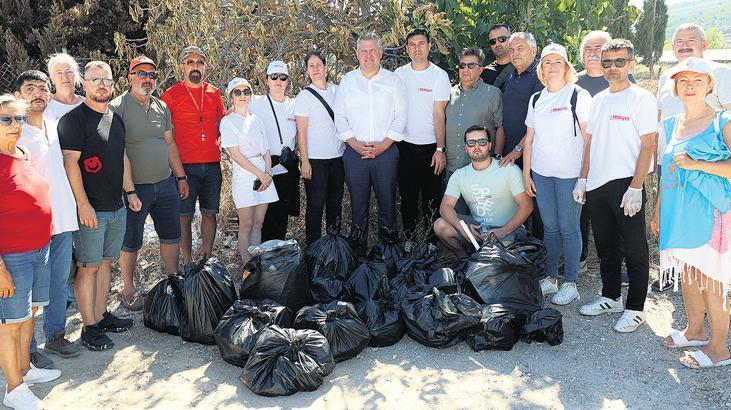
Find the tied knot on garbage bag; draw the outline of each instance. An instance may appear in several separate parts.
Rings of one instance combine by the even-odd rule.
[[[397,271],[397,265],[399,261],[405,257],[405,251],[403,246],[400,241],[397,229],[392,229],[385,227],[381,227],[379,230],[378,241],[371,250],[368,255],[368,259],[372,261],[380,261],[385,263],[389,277],[395,275]]]
[[[355,357],[368,345],[370,338],[369,329],[359,317],[355,308],[351,303],[340,301],[335,301],[330,303],[302,308],[297,314],[294,323],[294,329],[309,329],[318,331],[330,342],[330,348],[336,362],[343,361]]]
[[[180,335],[180,329],[186,326],[187,320],[187,314],[182,293],[184,277],[175,274],[160,280],[147,294],[143,307],[143,317],[144,325],[149,328],[156,331],[176,335]]]
[[[314,299],[322,303],[330,302],[336,300],[348,299],[350,295],[350,288],[347,283],[349,274],[355,266],[355,258],[354,253],[347,240],[339,234],[339,227],[330,227],[327,234],[321,237],[311,244],[305,253],[307,268],[311,284],[312,295]]]

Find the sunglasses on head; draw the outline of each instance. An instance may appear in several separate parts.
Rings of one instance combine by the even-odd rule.
[[[491,141],[487,138],[479,138],[481,139],[473,140],[467,140],[465,141],[465,145],[470,148],[476,146],[474,145],[485,146]]]
[[[148,72],[143,70],[139,70],[136,72],[131,72],[130,74],[136,75],[138,78],[143,79],[149,78],[152,80],[157,80],[158,76],[157,72]]]
[[[479,64],[474,62],[466,63],[461,63],[461,61],[458,65],[459,69],[466,69],[464,68],[474,69],[480,66],[479,65]]]
[[[106,87],[111,87],[114,83],[114,79],[110,78],[92,78],[90,79],[86,79],[92,86],[97,87],[101,85],[102,84]]]
[[[629,60],[625,58],[618,58],[614,59],[603,59],[601,62],[602,67],[606,69],[606,68],[610,68],[613,65],[618,68],[620,68],[625,67],[625,66]]]
[[[251,89],[247,88],[243,89],[234,89],[232,92],[233,95],[239,97],[243,94],[245,96],[250,96],[252,93]]]
[[[288,75],[286,74],[278,73],[274,73],[268,76],[272,80],[276,80],[287,81],[288,79]]]
[[[27,116],[25,115],[17,115],[13,116],[5,115],[0,115],[0,124],[1,124],[5,126],[10,126],[12,123],[14,121],[20,125],[24,124],[27,120]]]
[[[498,37],[491,39],[488,41],[491,46],[493,46],[498,42],[503,43],[507,41],[509,37],[505,36],[498,36]]]

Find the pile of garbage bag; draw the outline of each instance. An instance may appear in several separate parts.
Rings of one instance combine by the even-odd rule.
[[[309,329],[318,331],[330,342],[330,349],[336,362],[340,362],[355,357],[368,346],[370,338],[369,330],[360,318],[354,307],[350,302],[335,301],[327,304],[305,307],[298,312],[294,322],[294,329]]]

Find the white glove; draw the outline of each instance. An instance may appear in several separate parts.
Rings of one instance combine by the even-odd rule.
[[[630,217],[634,216],[638,212],[639,212],[642,206],[642,188],[638,189],[629,187],[623,196],[622,201],[620,207],[624,209],[624,215]]]
[[[576,202],[581,204],[585,204],[585,199],[587,178],[579,178],[576,182],[575,186],[572,192],[573,198]]]

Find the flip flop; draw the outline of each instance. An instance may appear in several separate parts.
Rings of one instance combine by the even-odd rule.
[[[711,360],[703,351],[700,350],[696,351],[686,351],[686,356],[689,356],[695,360],[699,365],[690,364],[682,361],[680,362],[685,366],[694,369],[706,368],[721,367],[731,365],[731,358],[714,363]]]
[[[708,345],[709,339],[704,341],[696,340],[688,340],[685,336],[683,332],[679,331],[675,331],[668,336],[673,340],[673,345],[669,346],[663,343],[664,346],[671,349],[689,347],[704,347]]]
[[[142,310],[144,303],[143,299],[136,293],[130,295],[126,295],[122,292],[119,292],[121,302],[124,307],[131,311],[138,311]]]

